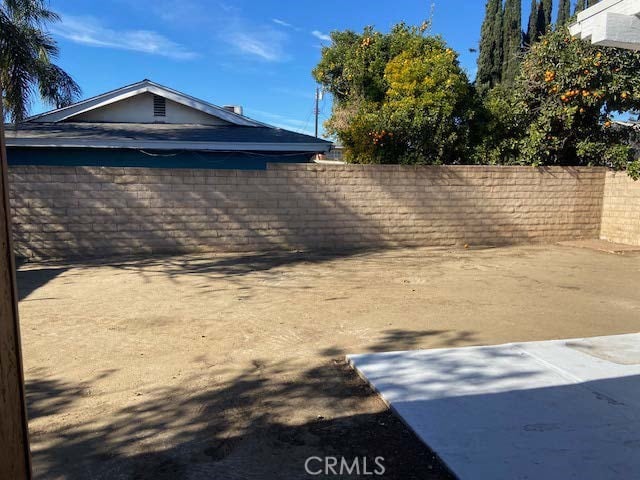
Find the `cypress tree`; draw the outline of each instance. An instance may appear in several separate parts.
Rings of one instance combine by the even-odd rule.
[[[574,15],[582,11],[586,8],[586,0],[578,0],[574,11]]]
[[[492,87],[500,83],[502,78],[504,55],[504,37],[503,33],[504,29],[504,14],[502,6],[502,0],[498,0],[498,10],[494,25],[494,45],[495,51],[493,67],[493,82]]]
[[[545,22],[544,30],[541,32],[545,33],[548,26],[552,25],[552,16],[553,4],[553,0],[542,0],[543,9]]]
[[[598,0],[587,0],[587,7],[590,7],[594,5],[600,1]]]
[[[546,19],[545,8],[545,2],[539,2],[537,10],[535,32],[536,32],[535,37],[536,41],[542,36],[546,33],[547,26],[548,24]]]
[[[570,0],[560,0],[558,11],[557,26],[560,27],[567,23],[570,19],[571,15],[570,8]]]
[[[522,21],[521,0],[506,0],[503,18],[503,53],[504,59],[502,67],[502,82],[510,84],[514,81],[517,75],[520,61],[519,57],[522,47],[522,30],[521,25]]]
[[[531,6],[527,32],[525,36],[525,45],[532,45],[537,39],[537,31],[536,27],[537,23],[538,5],[537,0],[531,0]]]
[[[476,81],[476,86],[482,94],[497,84],[501,80],[502,58],[502,0],[488,0],[486,6],[486,12],[481,31],[481,35],[478,62],[478,71]]]

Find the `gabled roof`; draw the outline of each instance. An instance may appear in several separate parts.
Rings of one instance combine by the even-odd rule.
[[[216,117],[238,126],[264,127],[268,125],[230,111],[226,109],[185,94],[146,79],[142,81],[81,101],[67,107],[57,109],[27,118],[25,123],[53,123],[67,121],[72,121],[73,117],[123,100],[140,94],[149,93],[160,96],[172,101]]]
[[[154,150],[276,152],[324,152],[330,149],[331,143],[321,139],[270,126],[147,80],[143,81],[96,96],[69,106],[31,117],[19,125],[7,126],[6,137],[8,147],[45,148],[147,149]],[[187,107],[223,120],[223,124],[130,122],[124,123],[89,120],[84,114],[133,97],[148,94],[157,95]]]
[[[8,147],[55,148],[112,148],[162,150],[235,151],[297,152],[324,152],[330,149],[332,143],[311,136],[271,127],[188,125],[181,124],[87,123],[63,122],[59,123],[30,123],[8,128],[5,133]]]

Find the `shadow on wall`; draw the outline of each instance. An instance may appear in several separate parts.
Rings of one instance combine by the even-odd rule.
[[[346,250],[412,246],[509,243],[564,240],[597,235],[601,197],[593,194],[604,186],[604,170],[568,168],[533,169],[526,167],[436,167],[273,165],[267,171],[202,170],[78,167],[13,167],[11,196],[18,256],[46,258],[210,251]]]
[[[386,475],[380,478],[434,480],[451,478],[428,449],[389,412],[345,415],[333,418],[308,418],[303,422],[292,419],[300,402],[310,398],[331,405],[331,411],[347,411],[374,394],[343,361],[333,360],[284,381],[280,373],[292,369],[288,362],[271,363],[255,360],[250,367],[223,382],[217,380],[223,372],[207,372],[212,385],[203,391],[194,391],[186,388],[166,387],[141,392],[136,401],[121,409],[100,424],[69,425],[63,429],[40,433],[33,438],[35,471],[39,478],[96,479],[130,478],[135,479],[262,479],[315,478],[304,473],[305,460],[310,456],[367,457],[371,463],[376,456],[384,457]],[[72,386],[44,378],[34,378],[28,382],[27,391],[32,391],[30,405],[33,415],[41,417],[61,409],[73,410],[73,400],[88,385]],[[50,395],[62,399],[55,404],[44,401]]]
[[[104,257],[140,254],[189,253],[203,251],[254,251],[335,250],[329,243],[336,238],[323,230],[326,220],[317,216],[325,207],[342,212],[357,222],[357,218],[346,206],[330,202],[323,206],[323,201],[309,195],[318,188],[307,180],[306,185],[284,184],[283,175],[291,182],[285,171],[267,172],[261,171],[206,170],[76,167],[16,167],[12,173],[12,207],[15,226],[16,252],[19,257],[44,259],[63,258]],[[344,249],[351,250],[378,246],[376,241],[354,245],[344,243]]]

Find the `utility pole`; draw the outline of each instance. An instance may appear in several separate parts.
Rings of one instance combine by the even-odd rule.
[[[315,120],[315,137],[318,138],[319,116],[320,111],[319,108],[319,101],[321,100],[322,96],[322,91],[320,87],[316,87],[315,98],[315,106],[314,110]]]

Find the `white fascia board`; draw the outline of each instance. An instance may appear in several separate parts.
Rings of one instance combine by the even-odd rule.
[[[73,105],[41,114],[28,118],[26,122],[41,123],[50,122],[54,123],[68,120],[76,116],[101,107],[144,93],[152,93],[163,97],[175,102],[217,117],[236,125],[245,126],[271,126],[243,116],[176,91],[149,81],[144,81],[79,102]]]
[[[300,152],[326,152],[331,148],[331,144],[309,143],[263,143],[199,142],[119,140],[118,141],[98,140],[90,143],[85,140],[73,139],[44,139],[22,138],[6,138],[7,147],[56,148],[78,148],[123,149],[175,150],[206,151],[277,151]]]
[[[141,87],[136,89],[124,91],[116,95],[106,98],[98,98],[86,104],[78,104],[76,108],[71,108],[67,111],[53,112],[38,119],[38,122],[50,122],[54,123],[64,121],[87,112],[133,97],[146,92],[147,91],[145,87]]]
[[[41,113],[27,118],[24,122],[45,123],[59,121],[60,118],[63,118],[71,112],[78,112],[90,105],[101,105],[104,101],[137,88],[138,88],[146,82],[137,82],[137,83],[114,90],[80,101],[68,106]]]
[[[586,40],[590,40],[597,45],[624,48],[638,49],[637,45],[640,41],[640,33],[635,33],[635,21],[640,13],[640,0],[601,0],[600,2],[578,14],[576,23],[569,26],[571,35]],[[623,21],[622,17],[627,17],[627,22]],[[606,39],[611,36],[611,40]]]
[[[613,13],[606,13],[597,27],[592,30],[591,41],[594,45],[622,48],[633,50],[640,50],[640,19],[633,15],[628,15]]]
[[[591,7],[584,10],[577,15],[577,22],[581,23],[604,13],[617,13],[627,15],[636,15],[640,14],[640,0],[602,0]]]

